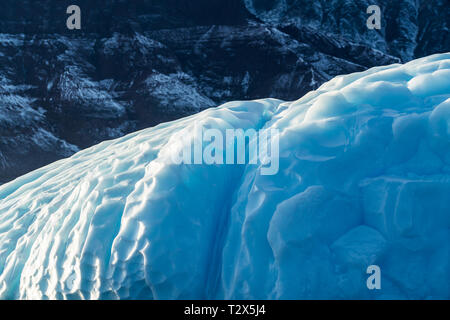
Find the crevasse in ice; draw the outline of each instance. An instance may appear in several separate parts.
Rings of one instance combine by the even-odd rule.
[[[294,103],[272,99],[228,103],[193,116],[134,133],[113,141],[107,141],[26,175],[0,187],[0,297],[4,299],[215,299],[286,299],[319,298],[370,299],[449,298],[450,154],[450,53],[423,58],[406,64],[377,67],[364,72],[337,77]],[[176,137],[193,135],[198,125],[223,131],[229,128],[279,129],[280,171],[275,175],[261,175],[261,165],[175,165],[167,161]],[[381,290],[368,290],[366,283],[369,265],[379,265],[381,272]]]

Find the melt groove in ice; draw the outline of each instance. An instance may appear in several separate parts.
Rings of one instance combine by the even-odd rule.
[[[450,52],[423,58],[406,64],[377,67],[364,72],[337,77],[294,103],[272,99],[229,103],[193,116],[134,133],[113,141],[107,141],[26,175],[0,187],[0,299],[248,299],[354,298],[369,299],[449,298],[450,154]],[[280,170],[276,176],[263,176],[258,165],[174,165],[167,161],[175,136],[193,134],[195,124],[224,131],[228,128],[280,129]],[[366,286],[366,267],[372,264],[380,265],[383,289],[370,291]]]

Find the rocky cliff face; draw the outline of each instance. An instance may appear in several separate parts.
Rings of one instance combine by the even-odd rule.
[[[450,35],[449,31],[450,23],[450,2],[446,0],[321,0],[314,1],[299,0],[244,0],[247,9],[258,18],[268,23],[283,24],[289,23],[309,27],[346,38],[358,43],[364,44],[389,54],[400,58],[405,62],[415,58],[434,53],[448,51],[450,46]],[[366,9],[371,5],[378,5],[381,10],[381,30],[375,32],[366,27],[367,16]]]
[[[0,19],[0,184],[22,174],[104,140],[118,137],[130,132],[188,115],[230,100],[275,97],[287,100],[296,99],[336,75],[365,70],[370,67],[403,61],[437,52],[450,51],[448,26],[449,6],[446,0],[417,1],[407,0],[398,1],[376,0],[370,2],[383,8],[381,31],[368,30],[366,26],[368,1],[305,1],[208,0],[126,1],[122,0],[58,1],[4,0]],[[77,3],[82,9],[82,31],[69,31],[66,27],[66,7]]]

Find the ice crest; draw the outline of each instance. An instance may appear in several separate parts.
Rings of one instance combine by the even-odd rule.
[[[406,64],[377,67],[364,72],[337,77],[294,103],[272,99],[229,103],[185,118],[131,134],[117,140],[107,141],[28,174],[0,187],[0,297],[4,299],[250,299],[296,299],[307,298],[382,299],[397,298],[406,299],[449,298],[450,156],[450,53],[426,57]],[[277,175],[261,175],[261,165],[176,165],[167,160],[173,151],[174,137],[194,135],[197,125],[220,130],[233,129],[280,130],[280,169]],[[375,263],[381,270],[381,290],[368,290],[366,268]]]

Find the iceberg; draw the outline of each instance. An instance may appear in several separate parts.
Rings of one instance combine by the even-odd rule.
[[[362,72],[337,77],[292,103],[273,99],[230,102],[183,119],[163,124],[102,143],[30,173],[0,187],[0,299],[449,299],[450,196],[450,52],[430,56],[407,63],[378,67]],[[279,170],[273,175],[262,175],[263,164],[175,164],[168,160],[184,137],[195,139],[198,126],[222,132],[232,129],[277,130],[279,142]],[[380,289],[369,289],[367,268],[374,265],[380,267]]]

